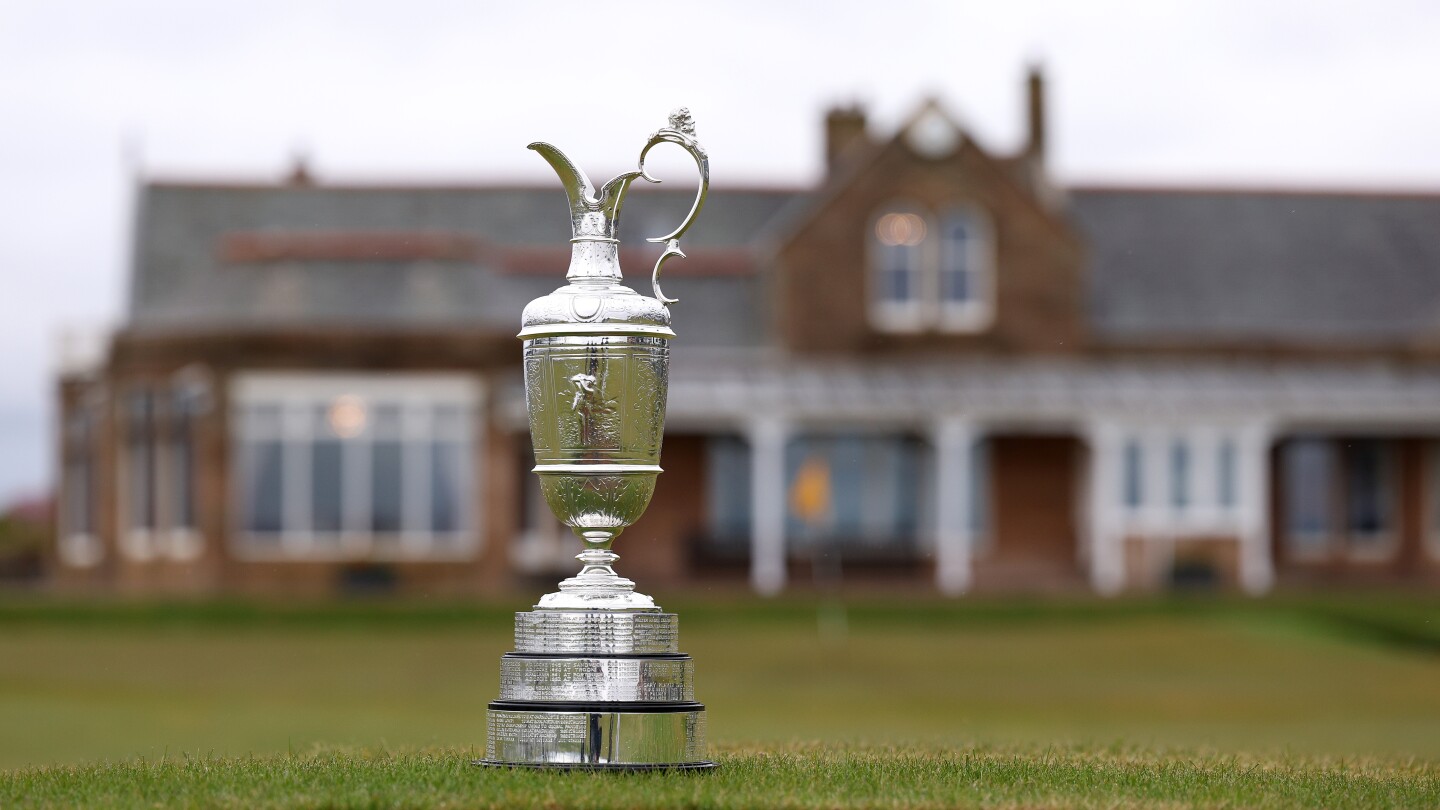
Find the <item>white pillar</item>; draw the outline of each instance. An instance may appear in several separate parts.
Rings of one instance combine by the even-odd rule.
[[[1089,450],[1089,556],[1091,584],[1097,592],[1108,595],[1116,593],[1123,587],[1125,574],[1123,539],[1122,502],[1122,473],[1123,437],[1116,427],[1106,424],[1092,424],[1087,431]]]
[[[1269,459],[1272,433],[1265,425],[1254,425],[1242,430],[1237,444],[1238,470],[1237,482],[1240,510],[1239,539],[1240,543],[1239,576],[1241,587],[1252,595],[1262,594],[1272,587],[1274,580],[1273,562],[1270,539],[1271,515],[1271,501]]]
[[[975,431],[969,420],[958,417],[946,417],[937,422],[931,431],[936,463],[935,505],[936,523],[935,547],[937,588],[946,595],[958,595],[967,591],[972,585],[972,554],[973,550],[971,462]]]
[[[785,451],[787,428],[783,420],[775,417],[759,417],[749,425],[748,434],[751,451],[751,585],[759,594],[774,595],[782,590],[786,582],[785,495]]]

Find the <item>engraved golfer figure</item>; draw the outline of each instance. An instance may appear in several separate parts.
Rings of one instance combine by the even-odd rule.
[[[605,398],[603,393],[604,383],[596,374],[578,373],[567,378],[575,387],[572,395],[571,410],[580,416],[582,445],[589,447],[607,446],[618,440],[618,427],[616,423],[617,399]]]
[[[571,407],[572,411],[579,410],[580,402],[587,399],[587,395],[592,395],[596,393],[595,385],[597,378],[593,375],[582,373],[571,375],[568,379],[575,387]]]

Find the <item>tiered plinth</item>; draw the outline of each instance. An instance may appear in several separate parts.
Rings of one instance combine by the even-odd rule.
[[[693,661],[678,651],[678,621],[675,614],[644,612],[538,610],[516,614],[515,650],[502,658],[500,698],[488,706],[486,765],[554,768],[647,769],[701,769],[715,767],[706,759],[705,708],[694,700]]]

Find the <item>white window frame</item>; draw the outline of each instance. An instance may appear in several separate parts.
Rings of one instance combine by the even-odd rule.
[[[903,201],[896,201],[881,207],[870,219],[866,232],[866,284],[868,308],[872,325],[881,331],[901,333],[915,333],[925,330],[932,317],[934,293],[933,269],[935,264],[934,220],[923,207]],[[912,295],[908,301],[900,302],[889,299],[885,287],[885,266],[886,252],[894,247],[882,243],[877,235],[877,226],[884,217],[893,214],[917,215],[924,223],[925,233],[918,244],[911,246],[910,257],[913,264],[908,271],[913,278]]]
[[[981,332],[993,323],[995,307],[995,249],[994,228],[989,218],[979,206],[971,204],[955,204],[945,209],[938,219],[936,258],[934,269],[933,297],[938,303],[938,326],[941,331],[959,333]],[[942,278],[947,272],[949,246],[948,231],[950,223],[957,219],[963,219],[972,232],[966,244],[966,262],[971,294],[964,302],[951,302],[942,297]]]
[[[482,381],[466,374],[432,373],[337,374],[306,372],[246,372],[237,374],[231,388],[231,487],[233,502],[230,547],[236,558],[254,561],[330,561],[471,560],[483,548],[484,514],[476,494],[483,491],[485,418]],[[402,462],[420,474],[402,476],[402,514],[430,508],[429,467],[412,463],[418,441],[450,440],[463,448],[462,464],[468,473],[456,502],[458,531],[439,534],[403,525],[399,532],[380,534],[370,532],[370,458],[373,447],[373,419],[360,434],[365,441],[342,441],[342,529],[338,532],[317,532],[292,527],[310,524],[310,459],[305,451],[313,439],[314,409],[343,396],[358,396],[372,412],[374,402],[400,405],[402,450],[413,459]],[[280,440],[283,477],[299,485],[281,492],[281,532],[257,534],[246,531],[240,450],[247,439]],[[282,411],[278,430],[260,435],[247,435],[242,414],[249,405],[277,403]],[[462,416],[454,432],[441,434],[430,419],[430,409],[439,404],[457,406]]]
[[[1114,451],[1117,455],[1114,467],[1116,478],[1114,508],[1130,531],[1139,535],[1173,537],[1205,537],[1238,535],[1251,505],[1241,489],[1240,476],[1241,429],[1233,424],[1221,423],[1180,425],[1138,422],[1122,428]],[[1232,447],[1235,500],[1230,504],[1223,504],[1220,497],[1220,448],[1228,442]],[[1133,505],[1128,500],[1129,458],[1132,446],[1136,449],[1140,501]],[[1187,458],[1184,482],[1175,480],[1175,452],[1181,446]],[[1176,502],[1176,487],[1184,483],[1183,504]]]

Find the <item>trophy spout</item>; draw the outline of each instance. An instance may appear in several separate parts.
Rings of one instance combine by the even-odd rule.
[[[527,147],[539,154],[556,172],[569,199],[571,209],[583,208],[594,202],[596,190],[587,175],[557,147],[545,142],[533,142]]]
[[[625,172],[606,182],[598,191],[585,173],[558,148],[545,142],[533,142],[527,148],[539,153],[556,172],[567,195],[571,214],[572,230],[572,242],[600,241],[605,242],[617,242],[618,222],[622,202],[630,183],[644,174],[641,170]]]

